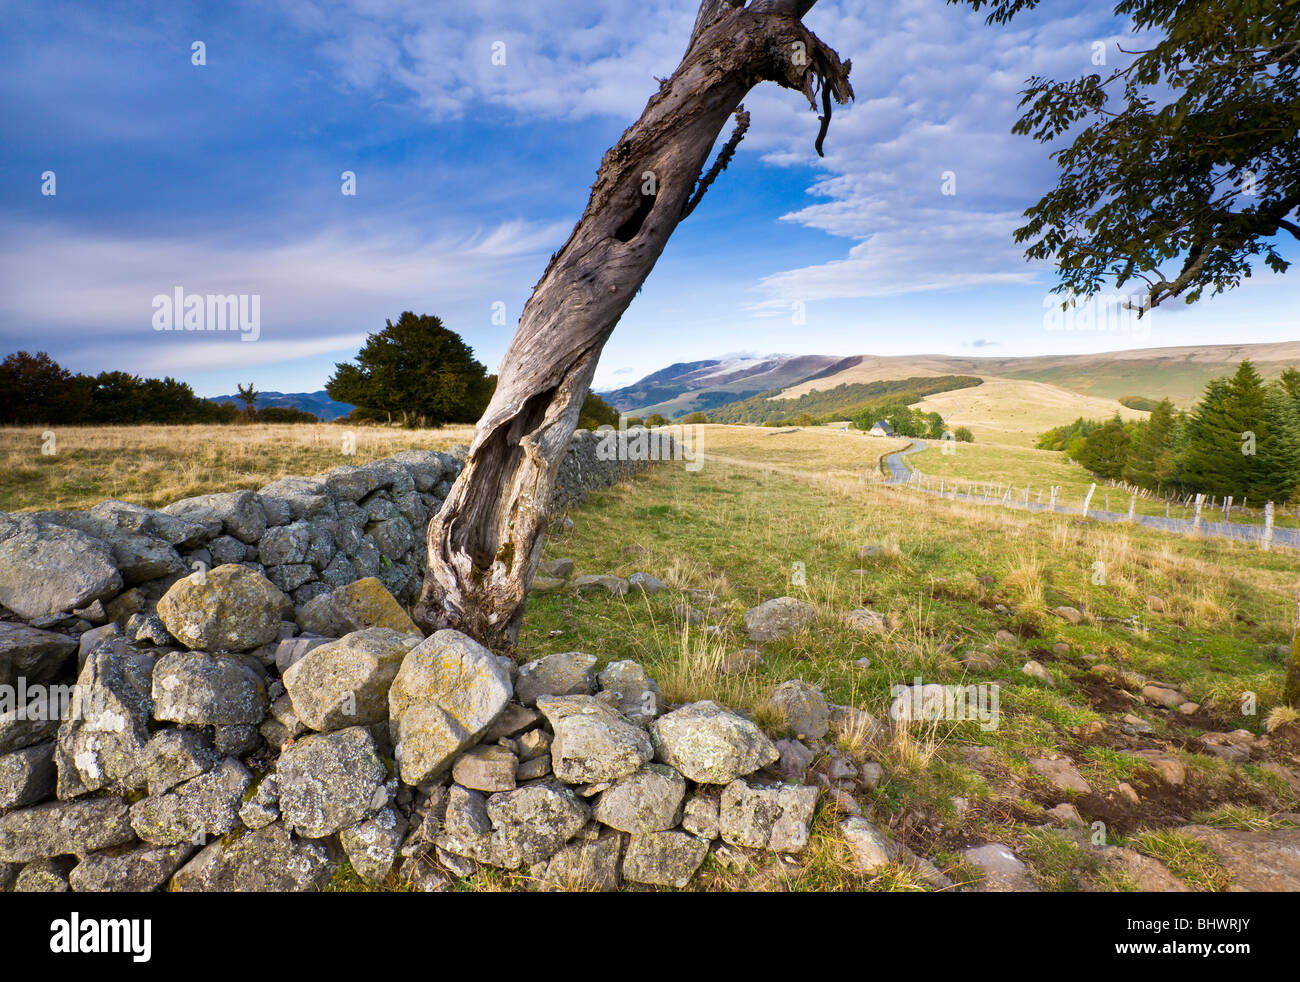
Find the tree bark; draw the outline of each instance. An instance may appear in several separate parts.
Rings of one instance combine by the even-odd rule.
[[[683,61],[649,101],[640,118],[604,156],[585,211],[564,246],[552,258],[523,311],[516,334],[502,362],[496,391],[477,429],[465,466],[428,530],[428,567],[414,619],[426,633],[450,626],[500,651],[513,650],[522,619],[527,589],[539,559],[553,487],[604,344],[657,261],[673,231],[695,205],[720,168],[700,176],[727,119],[736,113],[740,133],[749,120],[740,103],[749,90],[765,79],[803,92],[815,110],[817,94],[823,96],[823,131],[829,119],[830,95],[841,105],[853,97],[848,77],[851,66],[800,23],[816,0],[703,0]]]

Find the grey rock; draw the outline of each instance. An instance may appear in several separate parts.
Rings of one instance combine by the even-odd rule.
[[[79,671],[84,664],[90,652],[100,643],[122,635],[122,630],[116,622],[110,622],[85,632],[80,637],[77,650],[78,664]]]
[[[561,848],[548,859],[531,866],[529,872],[541,891],[582,892],[615,892],[620,886],[620,864],[622,849],[622,836],[615,831],[607,831],[590,840],[579,838]]]
[[[719,836],[720,797],[711,791],[698,791],[690,796],[685,803],[681,824],[683,830],[706,840],[711,841]]]
[[[470,789],[486,792],[514,791],[516,784],[516,770],[519,765],[517,755],[501,746],[483,745],[468,750],[455,761],[452,771],[452,779],[458,784]]]
[[[48,742],[0,756],[0,812],[29,805],[54,795],[57,779],[57,772],[54,762],[54,743]]]
[[[667,584],[650,574],[642,572],[637,572],[630,575],[627,581],[630,587],[639,589],[650,596],[668,589]]]
[[[336,639],[316,636],[302,636],[289,639],[280,640],[276,646],[274,658],[274,662],[277,669],[283,676],[291,666],[315,648],[328,643]]]
[[[333,469],[320,476],[332,496],[341,501],[358,502],[380,486],[380,477],[374,472],[365,468],[344,465]]]
[[[535,706],[540,696],[561,696],[592,693],[597,689],[594,670],[597,660],[596,656],[574,651],[548,655],[520,666],[515,686],[517,699],[525,706]]]
[[[494,794],[487,800],[486,811],[493,828],[493,836],[502,855],[511,857],[510,867],[537,863],[553,855],[586,824],[590,816],[590,810],[572,791],[553,781],[540,783],[513,791]]]
[[[649,764],[640,770],[618,780],[600,796],[595,811],[595,818],[603,824],[628,833],[656,832],[669,829],[681,823],[683,802],[686,791],[686,783],[682,776],[671,768],[661,764]]]
[[[201,652],[176,652],[160,658],[153,673],[152,689],[155,718],[183,724],[206,725],[259,724],[266,716],[268,701],[264,685],[255,672],[239,660],[229,657],[208,655]]]
[[[538,708],[551,724],[554,736],[551,748],[552,768],[559,779],[572,785],[616,780],[639,769],[653,757],[653,748],[646,732],[597,699],[590,696],[574,695],[561,697],[544,697],[538,701]]]
[[[10,622],[0,622],[0,686],[15,687],[21,677],[28,685],[41,684],[54,679],[66,663],[71,653],[77,649],[77,642],[63,634],[41,630]]]
[[[221,756],[240,757],[250,754],[255,751],[261,742],[259,727],[249,724],[231,724],[214,726],[213,746]]]
[[[266,516],[259,498],[255,493],[246,490],[203,495],[181,500],[161,508],[163,514],[200,521],[209,520],[213,517],[220,519],[224,531],[245,543],[256,543],[267,529]]]
[[[259,490],[258,495],[265,502],[271,498],[286,505],[293,519],[309,519],[329,510],[333,503],[328,489],[323,481],[305,477],[286,477],[270,483]]]
[[[171,883],[172,889],[179,892],[296,892],[320,890],[328,883],[340,864],[325,844],[302,840],[292,835],[283,822],[276,822],[261,829],[246,833],[228,844],[219,839],[207,846],[175,874]]]
[[[340,842],[354,870],[365,879],[375,883],[383,883],[391,873],[399,855],[399,850],[407,828],[407,821],[389,806],[357,824],[343,830],[340,834]]]
[[[70,854],[83,855],[130,841],[134,836],[129,820],[127,804],[115,795],[78,800],[53,802],[11,812],[0,817],[0,862],[28,862],[32,860]]]
[[[623,879],[637,883],[684,888],[703,862],[708,852],[708,841],[685,832],[673,831],[662,831],[631,835],[626,848],[622,868]]]
[[[174,874],[194,851],[194,847],[187,843],[168,846],[156,846],[148,844],[126,845],[91,854],[85,858],[71,871],[69,878],[72,890],[79,892],[150,892],[159,888]]]
[[[766,601],[746,611],[744,615],[745,628],[751,641],[766,642],[786,637],[813,624],[818,616],[817,608],[813,604],[790,597],[782,597]]]
[[[377,752],[373,736],[361,726],[304,737],[283,753],[278,765],[280,799],[279,806],[285,823],[297,832],[310,838],[322,838],[358,822],[387,804],[388,797],[384,787],[387,771]]]
[[[283,611],[292,605],[287,596],[263,575],[244,566],[230,564],[177,580],[158,602],[157,613],[173,637],[191,649],[210,651],[247,651],[277,640]]]
[[[719,827],[722,839],[732,845],[792,853],[800,852],[807,846],[819,789],[809,786],[790,786],[766,787],[754,786],[743,780],[736,780],[723,789],[720,806]]]
[[[69,876],[74,860],[70,857],[62,856],[35,860],[22,867],[12,889],[17,893],[61,893],[70,891]]]
[[[123,579],[114,562],[111,549],[107,544],[80,531],[42,522],[30,517],[0,515],[0,603],[27,621],[84,607],[96,600],[107,599],[122,589]]]
[[[222,535],[215,538],[207,546],[213,565],[217,566],[244,562],[248,558],[250,551],[249,547],[232,536]]]
[[[188,781],[172,790],[159,795],[150,795],[130,807],[131,825],[141,839],[154,845],[169,846],[188,842],[197,845],[202,843],[207,835],[220,836],[230,832],[236,826],[242,797],[252,782],[252,776],[243,764],[233,759],[227,759],[215,768]]]
[[[611,663],[596,676],[602,691],[614,693],[617,699],[619,711],[630,720],[640,725],[646,725],[661,714],[664,709],[664,700],[658,684],[647,675],[643,667],[635,661],[625,660]]]
[[[514,691],[508,674],[490,651],[467,636],[452,630],[439,631],[408,652],[389,692],[390,723],[403,782],[419,786],[447,769],[457,753],[475,744],[507,706]]]
[[[623,597],[628,593],[629,585],[628,580],[612,575],[589,575],[574,577],[570,585],[579,593],[587,593],[604,592],[617,597]]]
[[[827,701],[818,689],[798,679],[791,679],[778,686],[769,701],[788,734],[802,740],[818,740],[825,736],[830,727],[830,713]]]
[[[1025,865],[1002,843],[992,843],[966,849],[963,854],[968,861],[983,873],[982,881],[972,889],[978,892],[1037,892],[1038,888],[1029,876]]]
[[[285,671],[283,681],[297,717],[309,728],[320,731],[381,722],[388,718],[390,688],[408,652],[417,646],[419,638],[386,628],[372,628],[352,633],[327,644],[309,647],[306,653]]]
[[[712,701],[701,701],[683,707],[656,720],[651,727],[656,759],[673,767],[690,780],[705,784],[726,784],[776,762],[780,756],[771,740],[751,721],[732,712]]]
[[[251,795],[246,794],[238,813],[240,821],[250,829],[260,829],[280,819],[279,802],[279,779],[277,773],[273,772],[264,776],[257,784]]]
[[[57,734],[65,708],[57,692],[51,692],[47,687],[38,693],[27,695],[26,705],[16,705],[0,714],[0,753],[6,753],[32,746],[52,738]]]

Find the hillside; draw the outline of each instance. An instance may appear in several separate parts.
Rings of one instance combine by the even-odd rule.
[[[866,408],[890,404],[912,405],[929,396],[956,390],[963,390],[982,384],[979,378],[972,376],[932,376],[864,383],[841,384],[833,388],[813,390],[795,399],[775,399],[763,394],[729,404],[710,412],[709,421],[719,423],[748,423],[753,424],[789,420],[804,414],[820,417],[850,418]]]
[[[1288,366],[1300,364],[1300,341],[1275,343],[1172,347],[1125,350],[1094,354],[1009,358],[967,357],[940,355],[891,356],[860,356],[838,372],[819,379],[807,379],[780,392],[780,398],[796,398],[811,390],[830,388],[843,383],[861,383],[914,376],[964,374],[1044,382],[1083,395],[1112,400],[1133,394],[1157,399],[1167,397],[1184,409],[1196,403],[1209,379],[1231,373],[1242,359],[1251,359],[1264,377],[1273,378]]]
[[[807,356],[771,355],[754,358],[731,358],[674,364],[646,376],[630,386],[597,393],[621,412],[645,415],[655,412],[674,418],[693,411],[704,410],[842,370],[853,360],[831,356],[811,355]]]

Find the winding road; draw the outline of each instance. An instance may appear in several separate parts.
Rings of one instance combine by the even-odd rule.
[[[1260,525],[1208,521],[1203,518],[1200,527],[1201,535],[1241,541],[1258,542],[1263,538],[1264,526]],[[911,478],[912,472],[904,458],[928,448],[926,441],[917,440],[905,448],[887,455],[884,462],[888,473],[886,483],[894,485],[906,485]],[[1137,514],[1132,521],[1153,528],[1187,535],[1193,527],[1193,520]],[[1273,546],[1300,550],[1300,529],[1274,526]],[[1057,504],[1054,510],[1050,505],[1034,502],[1008,501],[1006,506],[1035,512],[1053,511],[1064,514],[1077,513],[1079,509]],[[1111,512],[1090,507],[1088,517],[1099,521],[1119,523],[1129,521],[1127,512]],[[957,498],[971,503],[995,505],[1003,504],[1000,498],[982,495],[960,494]],[[919,491],[938,496],[941,492],[931,489],[915,488]],[[944,497],[953,497],[951,493],[944,493]]]

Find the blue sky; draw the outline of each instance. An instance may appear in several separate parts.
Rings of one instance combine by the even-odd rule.
[[[117,369],[184,378],[204,395],[232,392],[239,381],[282,391],[314,390],[374,332],[405,309],[438,314],[495,370],[531,288],[581,212],[599,160],[679,59],[697,6],[692,1],[290,0],[95,4],[0,2],[0,147],[0,350],[46,350],[74,371]],[[1045,148],[1009,133],[1025,77],[1090,72],[1094,41],[1104,41],[1112,59],[1128,34],[1107,3],[1054,1],[1009,27],[986,27],[981,17],[938,0],[821,0],[806,22],[853,64],[857,104],[836,113],[822,160],[813,151],[817,119],[798,94],[766,85],[746,98],[754,123],[733,164],[681,228],[604,351],[596,386],[617,387],[669,363],[744,353],[1024,355],[1166,345],[1300,338],[1300,277],[1261,273],[1233,295],[1157,310],[1139,334],[1045,330],[1043,314],[1051,270],[1026,264],[1010,235],[1022,211],[1055,181]],[[247,294],[261,297],[260,338],[152,330],[152,298],[180,287],[190,294]],[[341,194],[343,171],[356,173],[356,195]],[[56,174],[56,195],[40,193],[46,171]],[[192,65],[193,42],[205,45],[206,65]],[[945,171],[955,173],[956,195],[941,193]],[[505,304],[505,324],[493,323],[494,304]],[[505,65],[492,63],[496,43],[504,43]]]

